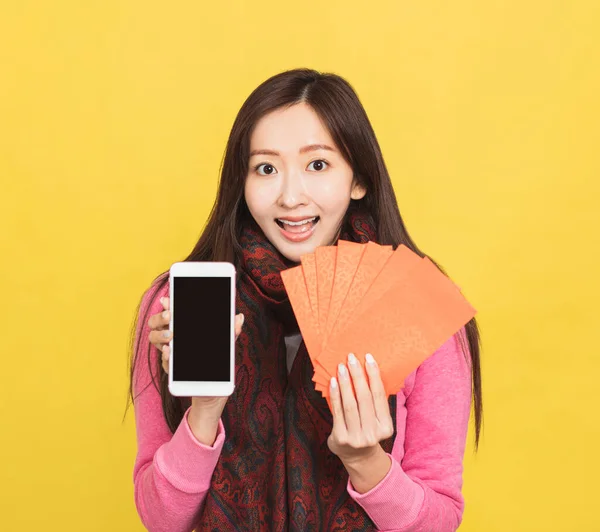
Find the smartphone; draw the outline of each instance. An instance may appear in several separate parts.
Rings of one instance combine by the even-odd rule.
[[[173,337],[170,342],[169,379],[168,384],[170,393],[175,396],[191,397],[196,396],[230,396],[234,389],[235,335],[234,321],[235,317],[235,283],[236,273],[233,264],[221,262],[177,262],[170,267],[170,309],[171,313],[170,328]]]

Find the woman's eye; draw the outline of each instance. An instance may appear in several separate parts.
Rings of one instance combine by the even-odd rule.
[[[276,169],[272,165],[267,163],[264,163],[259,165],[254,169],[261,175],[271,175],[277,173]]]
[[[319,172],[325,169],[328,165],[328,163],[322,160],[318,160],[311,162],[308,167],[309,170],[315,171]]]

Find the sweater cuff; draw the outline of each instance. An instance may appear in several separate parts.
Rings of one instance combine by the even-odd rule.
[[[422,507],[424,499],[424,491],[421,485],[415,482],[404,472],[399,463],[393,456],[387,453],[393,463],[387,474],[377,485],[367,492],[358,494],[348,479],[347,489],[349,496],[362,507],[370,517],[379,530],[390,530],[397,529],[410,524],[415,521]]]
[[[196,439],[188,423],[188,408],[181,422],[170,441],[161,446],[156,453],[155,458],[156,466],[167,481],[177,489],[186,493],[201,493],[209,490],[214,470],[219,459],[225,438],[225,430],[220,418],[214,444],[210,446],[203,444]]]

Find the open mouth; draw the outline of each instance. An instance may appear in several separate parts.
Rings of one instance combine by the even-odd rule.
[[[286,219],[275,219],[276,223],[283,229],[290,232],[298,233],[305,232],[311,229],[320,219],[319,215],[314,217],[308,218],[301,220],[297,221],[293,221]]]
[[[293,242],[299,242],[308,239],[313,233],[315,227],[320,219],[319,215],[314,217],[287,219],[289,218],[277,218],[275,221],[282,231],[284,237]]]

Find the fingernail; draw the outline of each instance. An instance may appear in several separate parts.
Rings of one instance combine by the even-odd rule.
[[[337,379],[334,377],[332,377],[330,381],[330,385],[332,389],[333,389],[337,388],[338,384],[337,383]]]
[[[375,365],[375,361],[373,356],[369,353],[368,352],[365,356],[366,362],[371,365]]]
[[[163,333],[163,337],[166,338],[170,337],[170,331],[164,331]]]
[[[164,297],[162,297],[160,298],[160,302],[164,307]]]
[[[357,364],[357,360],[354,354],[350,353],[348,356],[348,360],[350,365],[354,366]]]
[[[245,320],[245,318],[244,314],[241,314],[241,325],[243,325]]]
[[[338,366],[338,370],[341,377],[343,377],[347,376],[347,369],[345,365],[345,364],[340,363]]]
[[[162,314],[162,317],[165,319],[169,318],[168,317],[168,311],[164,311]]]

